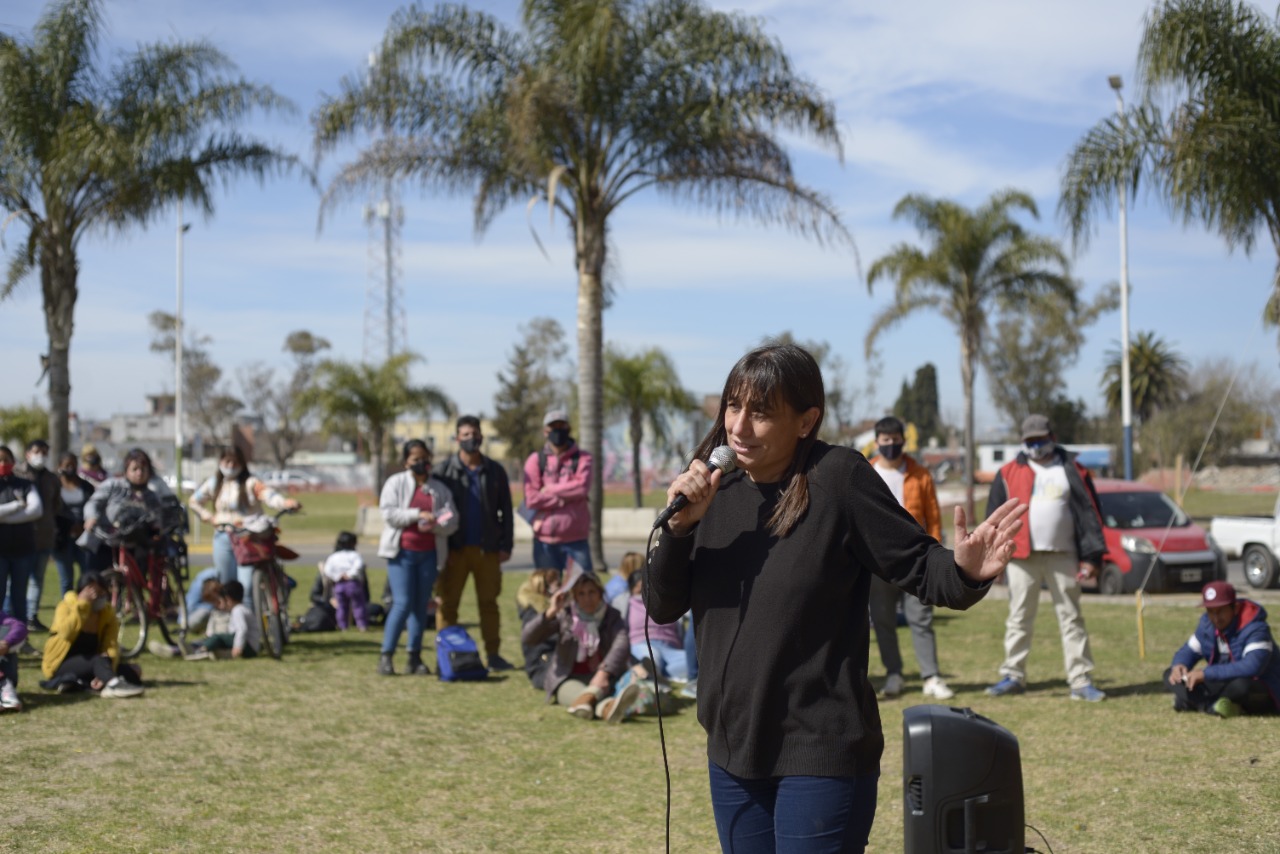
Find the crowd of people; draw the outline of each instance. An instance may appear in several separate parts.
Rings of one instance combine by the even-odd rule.
[[[872,458],[818,441],[824,402],[820,373],[804,350],[785,345],[752,351],[729,373],[716,423],[667,496],[689,501],[664,524],[652,557],[631,551],[607,580],[591,565],[588,498],[593,458],[573,440],[566,410],[554,409],[544,415],[544,445],[523,462],[523,501],[516,507],[504,467],[484,454],[480,419],[467,415],[456,420],[455,449],[437,462],[428,443],[412,439],[401,448],[401,470],[387,478],[378,500],[384,524],[376,552],[387,566],[387,588],[375,602],[354,533],[342,532],[319,568],[308,609],[295,631],[383,629],[375,671],[384,676],[433,674],[423,650],[427,630],[455,626],[468,578],[473,580],[487,670],[513,670],[501,651],[502,567],[512,556],[516,515],[532,526],[534,570],[516,593],[523,667],[532,687],[576,718],[614,723],[672,705],[679,695],[696,701],[707,736],[712,805],[723,846],[737,850],[755,832],[779,840],[806,824],[824,823],[843,850],[859,850],[873,819],[882,743],[876,701],[903,696],[907,680],[896,632],[901,619],[909,628],[925,698],[952,699],[939,663],[932,607],[970,607],[1003,574],[1010,590],[1003,659],[989,696],[1025,694],[1027,660],[1041,588],[1048,588],[1060,627],[1069,698],[1102,702],[1080,605],[1081,580],[1096,575],[1106,552],[1091,475],[1057,443],[1049,419],[1033,414],[1022,423],[1023,451],[1001,469],[991,486],[986,519],[972,529],[957,509],[953,548],[946,548],[935,485],[927,469],[905,452],[905,425],[893,416],[876,423]],[[42,688],[130,698],[143,692],[140,668],[120,660],[118,616],[108,600],[109,535],[174,499],[140,449],[126,455],[119,476],[108,477],[88,447],[83,468],[68,454],[50,471],[47,443],[36,441],[19,464],[9,448],[0,446],[0,584],[7,596],[0,617],[0,709],[19,709],[17,653],[32,652],[31,632],[48,631],[41,659]],[[191,658],[251,658],[263,651],[262,625],[244,596],[251,568],[237,559],[234,537],[253,515],[300,506],[253,476],[241,451],[232,448],[191,498],[190,509],[215,527],[212,566],[192,579],[187,604],[189,635],[204,627],[203,639],[181,646],[152,643],[153,653]],[[1176,709],[1229,716],[1280,712],[1280,668],[1264,607],[1213,581],[1202,592],[1203,617],[1164,675]],[[37,618],[46,565],[53,558],[62,595],[48,629]],[[878,692],[867,681],[870,625],[885,673]],[[735,451],[738,472],[724,473],[703,464],[723,444]],[[718,678],[698,688],[699,662]],[[394,661],[403,640],[404,664]]]

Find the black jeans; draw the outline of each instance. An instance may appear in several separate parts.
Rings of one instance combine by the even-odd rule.
[[[1169,685],[1169,677],[1172,667],[1163,673],[1163,682],[1166,689],[1175,694],[1174,708],[1179,711],[1211,711],[1214,704],[1218,699],[1225,698],[1237,704],[1248,714],[1264,714],[1276,712],[1276,705],[1265,685],[1261,680],[1248,677],[1242,677],[1225,681],[1205,680],[1189,691],[1184,683]]]

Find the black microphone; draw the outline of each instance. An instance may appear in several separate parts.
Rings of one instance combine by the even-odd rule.
[[[732,448],[726,445],[722,445],[713,450],[707,463],[708,469],[712,472],[718,470],[727,475],[737,469],[736,456]],[[666,524],[673,515],[689,504],[689,498],[681,492],[658,516],[653,526],[656,529]]]

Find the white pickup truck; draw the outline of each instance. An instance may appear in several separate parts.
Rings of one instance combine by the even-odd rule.
[[[1278,497],[1276,507],[1272,517],[1213,517],[1211,524],[1211,535],[1229,558],[1242,558],[1247,582],[1255,588],[1280,587],[1280,567],[1277,562],[1277,555],[1280,551],[1280,497]]]

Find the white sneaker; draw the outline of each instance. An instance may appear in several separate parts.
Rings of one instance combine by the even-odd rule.
[[[22,710],[22,705],[15,688],[11,682],[6,678],[0,680],[0,710],[19,712]]]
[[[154,655],[159,657],[172,658],[178,657],[182,651],[175,645],[169,645],[157,639],[154,639],[148,642],[148,650]]]
[[[955,697],[955,692],[942,680],[940,676],[934,676],[925,680],[923,687],[923,692],[925,696],[935,698],[941,700],[947,700]]]
[[[195,661],[206,660],[212,658],[211,654],[205,647],[195,647],[183,656],[186,661]]]
[[[104,698],[127,698],[139,696],[144,693],[143,687],[138,685],[134,685],[126,681],[120,677],[115,677],[108,682],[100,692],[100,696]]]
[[[890,673],[887,678],[880,692],[880,697],[886,699],[891,699],[899,697],[903,692],[905,688],[905,683],[901,674],[897,673]]]

